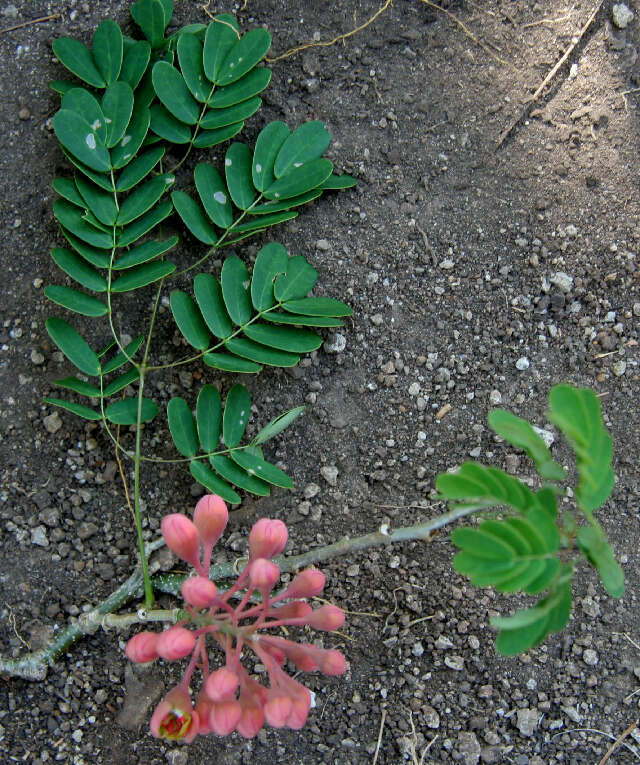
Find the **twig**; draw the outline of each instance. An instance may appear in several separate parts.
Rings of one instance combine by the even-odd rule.
[[[496,61],[503,65],[510,67],[514,71],[518,71],[514,65],[498,56],[470,30],[452,13],[448,10],[438,5],[430,0],[419,0],[424,4],[447,15],[473,42],[481,48]]]
[[[577,732],[589,732],[601,735],[615,742],[619,741],[614,736],[604,731],[597,729],[590,728],[584,727],[586,728],[575,728],[557,733],[552,736],[552,740],[561,735],[566,735]],[[620,739],[620,745],[624,747],[628,750],[640,761],[640,752]]]
[[[636,719],[633,723],[628,726],[613,743],[599,762],[598,765],[604,765],[609,759],[613,753],[628,735],[637,727],[640,720]]]
[[[522,25],[522,29],[532,28],[533,27],[544,24],[553,24],[560,23],[570,18],[574,11],[573,7],[566,15],[554,19],[544,18],[534,22],[532,22]]]
[[[374,755],[372,762],[372,765],[376,765],[378,758],[381,745],[383,730],[387,713],[387,709],[383,709],[382,712],[380,725],[377,743]]]
[[[329,47],[354,35],[366,28],[371,24],[391,6],[393,0],[385,0],[384,4],[365,22],[346,33],[341,34],[329,41],[314,41],[292,48],[281,54],[275,57],[266,57],[265,60],[269,63],[273,63],[290,57],[304,50],[314,47]]]
[[[23,28],[36,24],[48,21],[57,19],[61,17],[61,13],[57,13],[41,17],[25,22],[15,25],[11,27],[0,30],[0,34],[3,34]]]
[[[527,115],[535,102],[563,65],[583,38],[598,14],[603,4],[604,0],[600,0],[596,8],[594,9],[586,23],[580,31],[576,39],[572,42],[564,53],[548,73],[533,95],[524,100],[524,107],[515,119],[501,133],[496,146],[496,151],[500,148],[515,128]]]

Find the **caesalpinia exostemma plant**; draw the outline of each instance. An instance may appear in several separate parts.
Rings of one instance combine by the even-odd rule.
[[[283,666],[288,659],[300,671],[320,671],[327,675],[340,675],[346,671],[346,660],[340,652],[294,641],[268,632],[278,628],[308,626],[318,630],[330,631],[338,629],[344,623],[344,611],[328,603],[314,610],[305,600],[320,595],[325,585],[325,575],[312,567],[297,574],[285,589],[277,594],[273,592],[280,578],[280,568],[272,559],[284,550],[289,535],[283,521],[264,518],[255,523],[249,535],[249,558],[246,566],[229,589],[222,591],[209,578],[212,550],[228,523],[228,507],[218,495],[205,495],[196,505],[193,521],[183,514],[170,514],[163,519],[161,529],[167,546],[194,569],[195,575],[184,580],[180,591],[185,602],[184,615],[177,624],[160,633],[143,630],[130,639],[126,648],[126,657],[135,662],[148,662],[160,658],[173,662],[191,656],[182,680],[157,706],[150,723],[151,733],[157,737],[190,742],[198,735],[216,734],[222,737],[235,731],[247,738],[253,738],[266,723],[274,727],[300,729],[306,722],[312,701],[312,693],[286,672]],[[242,663],[244,649],[251,650],[266,669],[270,685],[269,689],[252,677]],[[224,666],[211,670],[207,641],[217,644],[224,654]],[[196,668],[201,671],[203,682],[194,706],[189,689]]]

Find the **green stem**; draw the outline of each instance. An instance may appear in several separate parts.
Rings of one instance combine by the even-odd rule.
[[[201,122],[209,106],[209,102],[213,95],[216,87],[214,83],[208,97],[203,105],[192,135],[186,152],[182,158],[174,167],[170,172],[174,173],[179,169],[189,156],[193,148],[195,140],[201,128]]]
[[[140,473],[142,426],[142,410],[145,375],[144,369],[140,368],[136,430],[136,438],[134,460],[134,518],[139,549],[141,570],[143,581],[146,607],[151,608],[154,603],[153,589],[150,578],[143,534],[140,501]]]

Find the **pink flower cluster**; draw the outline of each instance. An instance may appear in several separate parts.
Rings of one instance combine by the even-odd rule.
[[[166,545],[194,568],[198,575],[184,580],[181,591],[189,617],[161,633],[142,631],[128,641],[125,655],[134,662],[148,662],[160,657],[171,662],[192,655],[183,679],[158,705],[151,719],[150,727],[153,736],[190,742],[198,735],[213,733],[222,736],[235,731],[247,738],[255,737],[266,722],[273,727],[299,729],[305,724],[311,704],[311,692],[283,670],[286,659],[303,671],[319,670],[328,675],[340,675],[346,671],[346,662],[341,652],[266,634],[265,630],[288,626],[307,626],[326,631],[337,630],[344,623],[344,612],[331,604],[313,610],[304,599],[316,596],[324,589],[325,575],[313,567],[300,572],[279,595],[272,592],[280,576],[280,567],[271,559],[283,551],[289,534],[284,522],[263,518],[255,523],[249,535],[249,562],[230,589],[220,592],[209,576],[212,551],[228,522],[228,509],[220,497],[208,494],[197,503],[192,521],[183,514],[171,514],[163,519],[161,526]],[[244,647],[252,650],[265,668],[269,678],[268,689],[252,677],[241,663]],[[216,642],[225,653],[225,666],[210,671],[207,644],[208,637]],[[203,684],[195,704],[191,700],[189,685],[196,667],[202,672]]]

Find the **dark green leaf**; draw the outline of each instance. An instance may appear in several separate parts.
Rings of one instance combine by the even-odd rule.
[[[47,331],[53,341],[67,358],[72,363],[82,372],[90,376],[96,376],[100,374],[100,363],[97,356],[84,339],[75,329],[64,320],[56,318],[50,318],[45,323]]]
[[[118,270],[129,268],[139,265],[155,258],[173,248],[178,243],[178,237],[174,236],[167,240],[159,242],[157,241],[149,241],[132,249],[117,260],[113,265],[113,269]]]
[[[84,206],[89,208],[91,211],[100,222],[108,226],[112,226],[115,222],[118,212],[113,193],[109,193],[99,188],[86,179],[81,175],[76,175],[75,182],[77,188],[84,201]]]
[[[101,414],[86,406],[71,402],[49,397],[44,398],[44,402],[66,410],[85,419],[93,421],[98,421],[102,419]]]
[[[223,442],[229,448],[237,446],[240,442],[245,432],[251,412],[251,401],[250,396],[246,388],[241,385],[234,385],[229,391],[226,398],[223,419]]]
[[[165,61],[159,61],[154,66],[152,72],[152,79],[155,91],[158,97],[167,110],[177,119],[184,123],[191,125],[197,123],[200,112],[200,108],[192,96],[180,72],[171,65]]]
[[[263,215],[258,218],[250,220],[247,222],[234,226],[233,231],[235,234],[245,232],[263,230],[269,226],[275,225],[296,218],[298,214],[297,212],[282,212],[269,215]]]
[[[123,59],[123,37],[120,29],[116,22],[110,19],[105,19],[97,28],[93,37],[93,57],[99,71],[106,84],[110,85],[117,80],[120,73]]]
[[[302,329],[291,328],[284,326],[276,326],[254,323],[244,328],[244,333],[249,339],[270,347],[295,353],[306,353],[317,349],[322,343],[322,338],[313,332]]]
[[[156,147],[139,156],[128,165],[120,174],[116,186],[116,191],[121,192],[128,191],[136,185],[155,167],[165,154],[165,147]]]
[[[301,314],[307,316],[332,317],[338,317],[351,316],[353,312],[349,306],[337,300],[326,297],[310,297],[296,300],[290,300],[284,303],[282,307],[289,312],[296,314]]]
[[[101,107],[107,124],[107,133],[106,144],[108,148],[112,148],[118,144],[123,137],[132,117],[134,104],[134,96],[133,91],[127,83],[119,81],[114,83],[107,88],[103,96]]]
[[[196,420],[199,443],[203,451],[207,453],[213,452],[218,448],[222,421],[222,409],[220,393],[213,385],[206,384],[201,389],[197,399],[196,412]]]
[[[62,109],[54,117],[54,128],[57,138],[63,146],[81,162],[93,170],[100,172],[108,172],[111,166],[109,154],[106,147],[90,124],[73,111]]]
[[[138,397],[112,402],[105,410],[105,415],[108,420],[114,424],[119,425],[135,425],[138,421]],[[144,398],[142,399],[141,416],[141,423],[152,421],[158,412],[158,408],[154,401]]]
[[[262,366],[246,359],[222,353],[206,353],[203,358],[205,364],[213,368],[232,373],[256,374],[262,370]]]
[[[91,126],[100,142],[106,144],[107,132],[107,125],[105,117],[98,100],[84,88],[77,87],[68,91],[64,96],[61,103],[61,109],[74,112]]]
[[[274,290],[276,299],[280,302],[284,302],[304,298],[315,285],[317,281],[318,275],[317,271],[309,264],[303,256],[290,257],[287,266],[286,274],[277,277]]]
[[[107,281],[100,273],[86,263],[86,261],[68,249],[62,248],[56,248],[51,251],[52,259],[61,269],[80,284],[85,287],[96,292],[104,292],[107,288]]]
[[[110,261],[110,253],[104,250],[93,247],[74,236],[65,228],[61,227],[62,233],[71,245],[86,261],[99,268],[108,268]]]
[[[270,311],[262,315],[264,319],[272,323],[279,324],[284,324],[300,326],[329,327],[339,327],[343,326],[343,322],[336,318],[317,316],[302,316],[274,311]]]
[[[196,166],[194,173],[195,184],[201,201],[208,216],[216,225],[223,229],[229,228],[233,221],[233,211],[223,179],[217,170],[209,164],[201,163]]]
[[[119,293],[134,290],[152,283],[166,277],[173,272],[176,268],[175,264],[162,261],[147,263],[129,271],[115,281],[112,286],[112,292]]]
[[[113,242],[112,235],[103,231],[97,229],[87,223],[83,218],[82,211],[64,200],[59,199],[54,202],[53,207],[54,214],[61,225],[81,240],[95,247],[106,249],[113,247]]]
[[[245,450],[236,450],[231,453],[231,458],[235,462],[244,470],[248,472],[250,476],[254,476],[273,485],[290,489],[295,486],[291,478],[281,470],[263,459]]]
[[[219,282],[210,274],[201,273],[194,278],[194,294],[201,313],[207,325],[216,338],[223,339],[232,334],[233,326],[224,303],[222,289]]]
[[[169,200],[165,200],[158,205],[143,216],[124,228],[118,239],[118,247],[125,247],[135,242],[145,234],[150,231],[163,220],[170,215],[173,210],[173,205]]]
[[[300,360],[299,355],[280,350],[273,349],[244,338],[234,338],[225,342],[225,346],[228,350],[237,355],[255,362],[261,364],[280,367],[291,367],[296,365]]]
[[[536,466],[543,478],[556,481],[563,480],[566,476],[565,472],[561,466],[554,462],[545,443],[526,420],[520,418],[505,410],[496,409],[489,413],[488,419],[490,427],[497,433],[511,443],[524,450]]]
[[[45,288],[44,292],[46,297],[61,306],[77,313],[93,317],[98,317],[108,314],[107,306],[98,299],[74,289],[68,287],[56,285],[52,285]]]
[[[203,129],[212,130],[227,126],[247,119],[257,112],[262,104],[262,100],[258,97],[254,97],[238,104],[224,109],[213,109],[208,111],[200,123]]]
[[[72,38],[64,37],[56,39],[53,43],[53,52],[61,63],[70,71],[79,78],[90,85],[97,88],[103,88],[106,84],[100,72],[96,66],[91,53],[87,47],[80,42]]]
[[[177,449],[183,456],[188,457],[195,456],[198,451],[198,438],[195,421],[188,405],[185,400],[179,397],[174,397],[169,402],[167,406],[167,412],[169,429],[175,445]]]
[[[320,188],[324,190],[340,190],[355,187],[357,184],[357,180],[348,174],[337,175],[333,173],[327,180],[322,183]]]
[[[218,238],[217,232],[205,214],[200,205],[184,192],[178,191],[172,193],[172,200],[175,208],[185,225],[194,237],[205,244],[212,245],[216,243]]]
[[[165,192],[175,181],[175,176],[171,174],[163,174],[155,177],[135,189],[121,204],[117,219],[118,225],[125,225],[142,216],[156,204]]]
[[[249,273],[243,262],[234,254],[225,259],[221,273],[221,284],[224,301],[228,314],[234,323],[238,325],[244,325],[250,320],[252,313],[251,303],[248,289],[249,279]]]
[[[259,93],[266,88],[270,81],[271,77],[271,71],[265,67],[261,67],[251,71],[241,79],[231,85],[220,89],[215,92],[209,102],[209,106],[216,109],[228,107],[249,99]]]
[[[302,125],[286,138],[279,151],[274,164],[274,175],[277,180],[292,170],[321,157],[331,142],[331,135],[326,129],[323,122],[317,121],[311,121]],[[322,179],[325,181],[329,175]]]
[[[220,68],[215,81],[219,86],[227,86],[237,81],[257,65],[267,53],[271,45],[271,36],[268,31],[262,28],[257,28],[250,31],[234,44],[227,54]]]
[[[107,191],[112,192],[113,188],[111,184],[111,180],[109,176],[99,173],[89,168],[72,155],[66,148],[62,147],[62,151],[65,156],[70,162],[76,168],[98,186]]]
[[[142,145],[148,132],[151,118],[150,110],[144,105],[135,104],[131,119],[124,134],[120,140],[112,150],[111,157],[114,168],[119,169],[123,167],[133,159]]]
[[[580,548],[590,562],[598,571],[604,587],[611,596],[618,598],[624,594],[624,575],[620,565],[615,558],[613,550],[602,529],[596,526],[586,526],[579,529],[577,539]]]
[[[260,431],[257,436],[253,439],[252,444],[257,445],[264,443],[277,435],[292,424],[305,410],[305,406],[299,406],[284,413],[275,418],[264,427]]]
[[[187,341],[194,347],[199,350],[204,350],[209,347],[211,335],[193,299],[186,293],[179,291],[175,291],[171,293],[170,302],[172,312],[176,323],[179,329]]]
[[[169,19],[165,17],[165,10],[163,4],[160,0],[140,0],[133,4],[130,11],[132,17],[154,49],[162,46],[164,39],[164,32],[169,23]]]
[[[253,159],[252,170],[253,181],[256,189],[263,192],[275,182],[274,167],[275,161],[282,146],[291,134],[285,122],[273,121],[266,126],[259,134],[256,142]]]
[[[55,92],[61,95],[65,95],[68,91],[78,86],[77,84],[72,82],[61,80],[54,80],[49,83],[49,87]]]
[[[54,381],[54,385],[71,390],[83,396],[99,398],[101,395],[100,387],[75,377],[67,377],[62,379]]]
[[[137,380],[139,380],[139,373],[137,369],[134,368],[119,376],[107,385],[104,390],[104,397],[108,397],[117,393],[124,389]]]
[[[123,366],[136,356],[135,355],[142,345],[145,336],[141,335],[132,341],[124,347],[124,352],[120,351],[109,362],[104,365],[103,372],[105,375],[115,371]]]
[[[226,56],[236,44],[240,38],[236,18],[229,14],[222,14],[215,17],[208,27],[206,32],[203,56],[204,70],[210,82],[216,82]]]
[[[322,191],[318,189],[313,189],[307,193],[281,201],[271,200],[253,207],[251,211],[251,215],[266,215],[285,210],[289,210],[295,207],[303,205],[316,199],[322,195]],[[254,184],[255,182],[255,172],[254,174]]]
[[[71,203],[84,209],[87,209],[87,203],[80,194],[75,183],[69,179],[63,178],[55,178],[52,184],[54,189],[58,194]]]
[[[125,51],[121,71],[119,77],[120,80],[128,83],[130,87],[134,90],[138,87],[150,61],[151,47],[147,41],[137,41]]]
[[[292,169],[269,186],[264,192],[264,196],[268,199],[285,199],[303,194],[321,184],[331,173],[333,166],[328,159],[316,159]]]
[[[244,122],[239,122],[225,127],[214,130],[207,130],[199,132],[193,142],[194,147],[199,148],[209,148],[224,142],[232,138],[240,132],[244,126]]]
[[[203,45],[195,35],[182,33],[178,40],[177,49],[181,72],[187,86],[193,96],[199,101],[203,103],[207,101],[211,94],[213,86],[206,78],[203,63]]]
[[[256,310],[261,311],[267,310],[274,306],[276,301],[274,295],[274,283],[277,276],[287,271],[288,257],[286,249],[280,243],[270,242],[259,251],[254,265],[251,284],[251,299]]]
[[[255,198],[255,190],[253,185],[251,168],[252,160],[252,153],[247,145],[235,142],[229,148],[225,156],[225,172],[227,185],[232,200],[238,208],[245,210],[252,204]]]
[[[249,474],[237,464],[225,456],[218,455],[210,458],[210,462],[215,471],[225,479],[235,485],[254,494],[261,496],[268,496],[270,493],[270,488],[268,484],[261,480]]]
[[[190,471],[193,478],[211,492],[220,496],[223,500],[232,504],[237,504],[241,503],[241,497],[207,465],[200,461],[192,460],[190,463]]]

